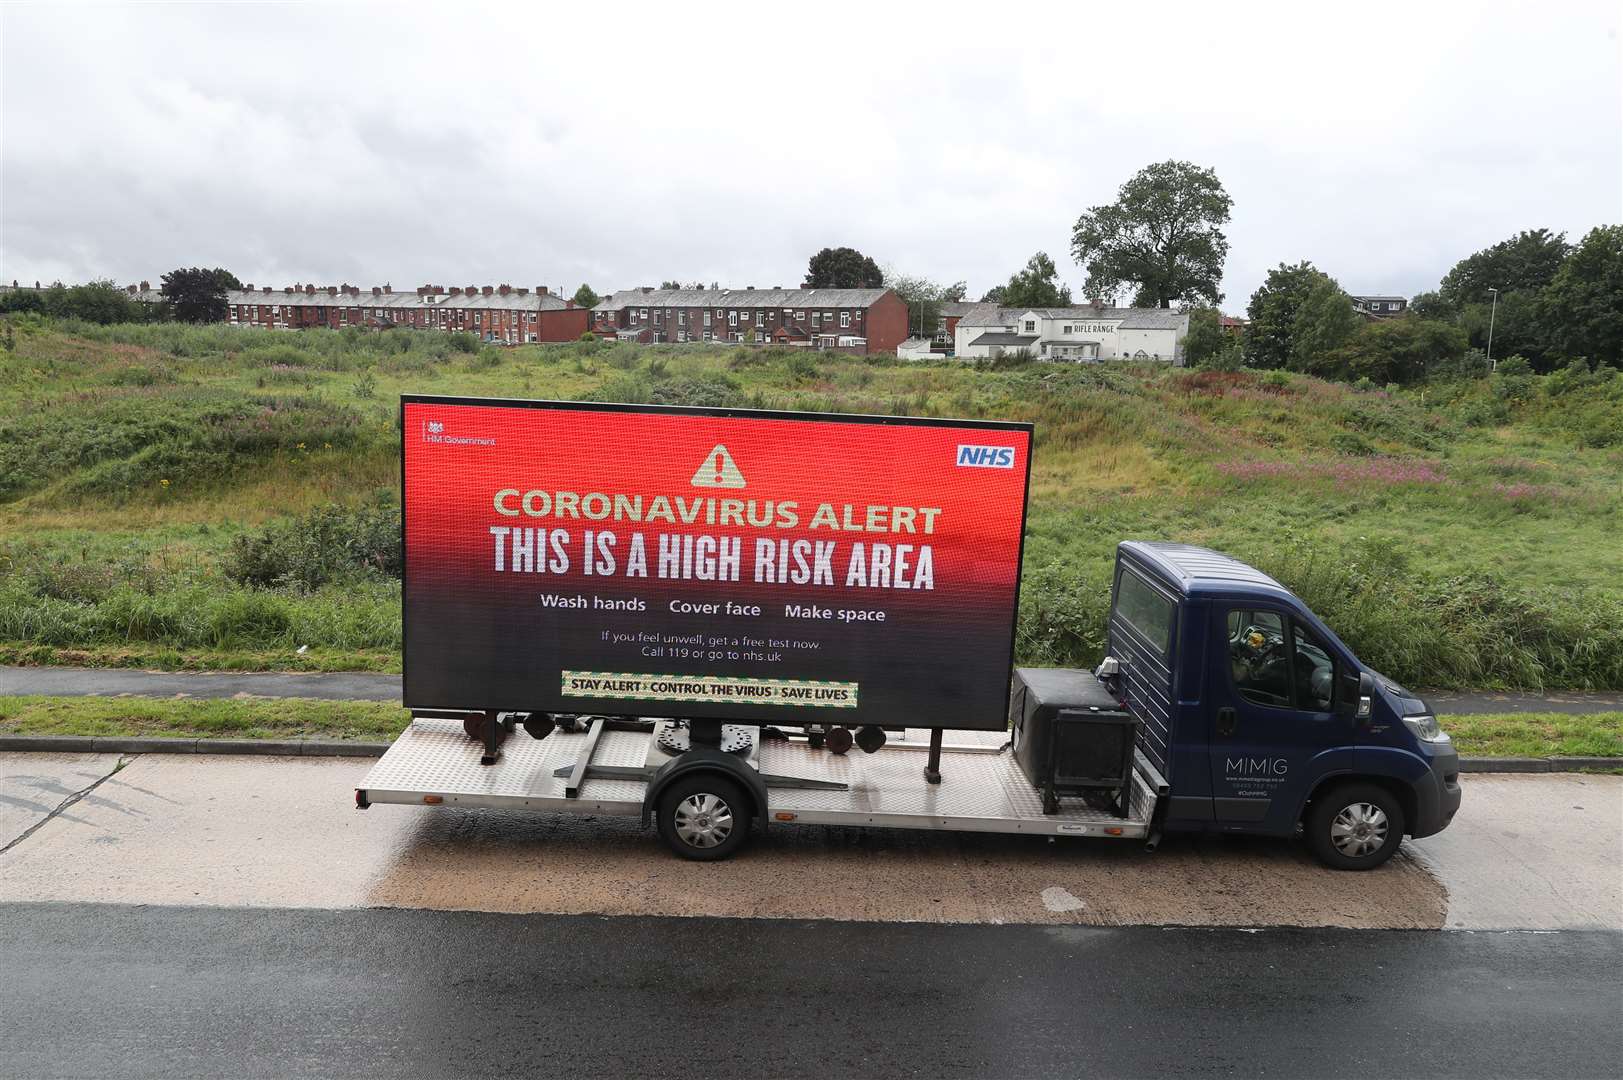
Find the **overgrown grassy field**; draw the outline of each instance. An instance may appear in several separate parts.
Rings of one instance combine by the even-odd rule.
[[[409,722],[410,713],[396,705],[372,702],[343,702],[294,699],[211,700],[28,696],[0,696],[0,734],[197,738],[324,739],[391,742]],[[1517,757],[1623,757],[1623,713],[1584,714],[1502,714],[1441,717],[1461,753],[1468,756]]]
[[[14,352],[0,355],[0,660],[197,667],[398,669],[399,587],[367,542],[398,496],[396,397],[402,391],[1030,420],[1038,434],[1018,646],[1023,662],[1092,663],[1100,653],[1114,542],[1124,538],[1174,539],[1214,546],[1260,565],[1302,595],[1370,665],[1417,686],[1623,688],[1623,377],[1516,375],[1402,391],[1348,387],[1295,375],[1031,364],[1001,369],[741,347],[638,347],[594,342],[501,349],[432,333],[359,331],[280,333],[218,326],[54,324],[15,318]],[[312,572],[287,520],[310,512],[345,556]]]

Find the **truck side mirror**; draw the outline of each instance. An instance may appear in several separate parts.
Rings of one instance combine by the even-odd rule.
[[[1338,683],[1335,704],[1335,713],[1345,719],[1355,719],[1368,715],[1368,692],[1366,688],[1366,681],[1370,677],[1365,673],[1353,670],[1341,670],[1338,674]]]

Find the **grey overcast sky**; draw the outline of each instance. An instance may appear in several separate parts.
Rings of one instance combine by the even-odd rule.
[[[252,283],[497,284],[622,288],[674,278],[763,286],[798,284],[810,254],[824,245],[852,245],[900,272],[968,282],[975,297],[1043,249],[1079,294],[1083,275],[1068,252],[1072,224],[1144,164],[1175,157],[1215,168],[1234,200],[1223,307],[1239,311],[1271,265],[1309,258],[1352,292],[1410,294],[1432,287],[1456,259],[1527,227],[1582,232],[1623,218],[1623,84],[1619,3],[1105,4],[889,6],[858,4],[461,5],[268,4],[4,5],[0,279],[137,281],[181,265],[222,265]]]

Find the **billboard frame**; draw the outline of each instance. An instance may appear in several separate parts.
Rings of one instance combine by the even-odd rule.
[[[654,405],[539,399],[520,399],[450,395],[401,394],[397,413],[400,459],[401,626],[402,694],[405,698],[406,677],[410,560],[407,546],[406,431],[405,410],[411,404],[490,407],[788,421],[1025,432],[1027,443],[1012,611],[1008,631],[1008,677],[1003,680],[1002,711],[1006,723],[1014,666],[1030,500],[1031,464],[1035,449],[1035,424],[1023,421],[978,420],[740,408]],[[771,726],[771,721],[746,721],[734,716],[719,716],[681,710],[677,714],[681,719],[718,721],[749,726]],[[402,701],[408,709],[495,712],[488,704],[412,704]],[[799,720],[784,716],[781,726],[796,727],[806,723],[834,724],[831,718],[821,716]],[[931,728],[923,718],[898,717],[895,724]],[[661,709],[661,715],[672,714],[668,704],[649,702],[647,707]],[[590,711],[576,715],[600,715]]]

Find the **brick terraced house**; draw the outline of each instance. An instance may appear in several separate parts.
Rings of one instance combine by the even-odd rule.
[[[227,292],[227,324],[279,329],[357,326],[379,329],[397,326],[476,334],[481,340],[510,344],[573,341],[589,329],[590,312],[541,285],[534,290],[506,285],[455,287],[424,285],[411,293],[395,292],[387,285],[366,290],[348,285],[318,287],[312,284],[256,289],[252,284]],[[131,296],[144,302],[162,302],[161,294],[144,282],[127,288]]]
[[[656,289],[645,287],[613,293],[593,308],[591,329],[600,336],[650,343],[707,342],[756,342],[867,354],[892,353],[908,336],[908,314],[905,303],[889,289]]]

